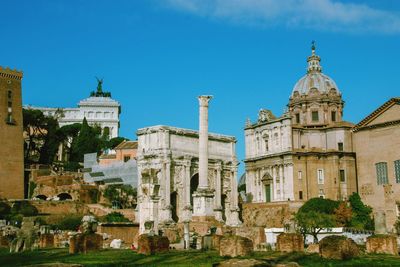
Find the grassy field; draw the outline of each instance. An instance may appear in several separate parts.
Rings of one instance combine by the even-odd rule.
[[[211,266],[219,262],[226,260],[226,258],[220,257],[216,251],[191,251],[187,252],[183,251],[173,251],[161,254],[149,256],[140,255],[129,250],[106,250],[85,254],[69,255],[67,249],[53,249],[39,250],[32,252],[27,252],[16,254],[10,254],[7,249],[0,249],[0,266],[26,266],[47,263],[77,263],[86,266],[167,266],[171,267],[180,266],[188,266],[192,267],[199,266]],[[296,262],[303,266],[400,266],[400,257],[380,255],[370,255],[347,261],[337,261],[321,259],[318,255],[307,255],[299,253],[289,254],[281,254],[273,252],[258,252],[249,257],[264,261],[266,266],[278,263],[291,262]]]

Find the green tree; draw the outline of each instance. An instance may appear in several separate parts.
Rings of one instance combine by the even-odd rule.
[[[295,220],[298,232],[302,234],[305,241],[307,233],[308,234],[312,235],[314,239],[314,243],[318,243],[318,235],[323,228],[329,228],[335,226],[335,220],[333,215],[331,215],[314,211],[300,212],[299,210],[295,216]]]
[[[331,215],[334,214],[335,208],[336,210],[339,206],[340,202],[329,199],[319,198],[313,198],[304,203],[304,204],[299,210],[299,212],[308,212],[313,211],[317,212]]]
[[[372,208],[368,206],[363,203],[360,197],[357,193],[353,193],[349,198],[349,202],[352,210],[352,217],[350,222],[350,226],[359,229],[373,230],[374,228],[374,222],[371,216],[372,210]]]
[[[76,162],[83,162],[84,154],[91,153],[100,153],[100,145],[99,134],[98,130],[89,126],[87,122],[86,118],[84,118],[78,137],[76,138],[76,142],[72,142],[71,152],[71,156],[70,160]]]
[[[108,185],[105,190],[103,194],[105,198],[107,198],[111,203],[116,201],[121,207],[122,208],[129,208],[133,205],[132,204],[136,203],[137,193],[137,189],[129,185]]]
[[[104,221],[107,222],[111,223],[114,222],[130,222],[124,215],[118,212],[113,212],[108,214],[104,217]]]

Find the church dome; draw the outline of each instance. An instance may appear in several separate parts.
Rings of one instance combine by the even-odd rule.
[[[333,88],[337,94],[341,94],[334,80],[328,76],[322,73],[322,68],[320,64],[321,60],[319,56],[315,54],[315,46],[313,43],[312,48],[312,55],[308,57],[307,61],[308,63],[307,74],[300,79],[295,85],[292,92],[292,96],[298,93],[300,95],[308,95],[310,92],[310,90],[315,88],[320,93],[329,93]]]

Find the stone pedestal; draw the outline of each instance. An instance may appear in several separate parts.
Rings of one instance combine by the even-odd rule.
[[[140,254],[151,255],[157,253],[164,252],[168,252],[169,250],[169,241],[167,237],[159,236],[151,236],[144,234],[139,236],[138,243],[138,253]]]
[[[294,252],[303,252],[304,250],[304,240],[302,235],[301,234],[293,233],[283,233],[277,236],[277,243],[276,247],[278,251],[283,252],[289,253]]]
[[[193,194],[193,216],[204,217],[210,216],[214,216],[213,205],[213,199],[214,195],[213,191],[209,190],[199,190],[194,193]]]
[[[397,239],[395,236],[387,235],[378,235],[376,236],[371,236],[367,238],[366,247],[367,254],[368,253],[381,253],[385,254],[398,255],[398,248]]]
[[[323,258],[332,259],[343,260],[347,260],[356,257],[358,257],[360,253],[357,245],[352,239],[342,236],[338,236],[332,235],[324,238],[319,242],[319,248],[320,254]]]
[[[79,234],[71,236],[69,240],[69,252],[70,254],[81,253],[86,253],[90,251],[96,251],[102,249],[103,245],[103,238],[102,236],[98,234],[93,233],[91,234]]]
[[[220,256],[228,256],[233,257],[242,256],[246,256],[250,255],[253,251],[253,243],[250,239],[239,236],[226,235],[221,238],[219,252],[220,250]]]

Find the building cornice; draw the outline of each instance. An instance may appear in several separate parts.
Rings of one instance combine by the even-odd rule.
[[[13,70],[8,67],[4,68],[0,66],[0,77],[8,78],[20,81],[23,77],[23,72],[15,69]]]
[[[389,127],[394,125],[398,125],[400,124],[400,120],[396,120],[394,121],[390,121],[382,123],[367,126],[355,127],[353,128],[353,132],[355,132],[367,130],[382,128]]]
[[[245,159],[243,162],[248,163],[261,160],[274,158],[279,157],[284,158],[284,156],[322,156],[320,157],[327,156],[332,156],[336,155],[340,157],[347,156],[355,157],[357,153],[353,152],[335,151],[289,151],[287,152],[277,153],[251,158]]]

